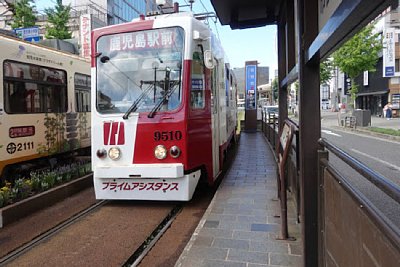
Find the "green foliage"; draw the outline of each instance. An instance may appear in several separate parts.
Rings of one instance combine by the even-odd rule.
[[[333,67],[333,62],[329,59],[326,60],[321,62],[320,65],[320,84],[325,84],[329,82],[332,76]]]
[[[71,5],[64,6],[62,3],[62,0],[56,0],[56,4],[54,8],[45,8],[45,12],[48,17],[48,22],[51,24],[46,25],[46,32],[45,37],[48,39],[68,39],[72,38],[72,33],[68,30],[68,26],[67,26],[70,16]]]
[[[13,13],[13,22],[11,25],[12,29],[18,28],[22,28],[35,26],[36,21],[36,17],[34,13],[34,7],[35,9],[34,1],[32,0],[18,0],[13,4],[11,4],[11,9]]]
[[[387,128],[371,127],[369,127],[369,129],[370,131],[384,134],[396,136],[400,136],[400,130],[393,129]]]
[[[64,139],[65,131],[65,119],[66,115],[63,113],[56,113],[54,117],[46,112],[44,120],[44,126],[46,127],[45,134],[46,141],[47,141],[45,145],[40,143],[37,150],[39,154],[49,154],[49,155],[61,152],[68,151],[72,148],[69,147],[68,141]]]
[[[272,81],[271,86],[273,94],[275,100],[277,100],[279,96],[278,90],[279,90],[278,78],[274,78]]]
[[[372,32],[374,25],[370,24],[355,35],[336,51],[333,54],[333,61],[336,67],[337,65],[340,70],[347,74],[352,80],[352,84],[351,93],[354,99],[357,92],[357,86],[354,82],[354,78],[361,74],[362,72],[367,71],[372,72],[376,70],[376,65],[379,58],[379,54],[383,47],[382,41],[379,37],[379,34],[373,34]]]

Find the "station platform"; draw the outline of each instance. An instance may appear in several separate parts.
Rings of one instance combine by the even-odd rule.
[[[251,133],[242,132],[240,139],[237,155],[230,169],[225,176],[211,203],[174,267],[206,267],[251,267],[274,266],[302,266],[302,260],[303,244],[301,238],[301,224],[297,223],[295,205],[288,194],[288,222],[289,236],[295,239],[294,241],[280,240],[281,219],[276,217],[280,212],[280,205],[277,199],[277,166],[271,149],[261,132]]]

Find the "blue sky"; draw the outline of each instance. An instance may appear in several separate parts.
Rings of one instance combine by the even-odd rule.
[[[277,67],[276,33],[276,26],[270,26],[252,29],[236,30],[231,30],[229,26],[222,26],[218,21],[215,26],[213,22],[211,27],[214,32],[220,39],[232,67],[244,67],[245,61],[257,60],[260,64],[260,66],[270,66],[270,78],[274,76],[274,71]],[[213,8],[209,0],[196,0],[193,6],[194,13],[214,12]],[[39,12],[44,10],[44,8],[53,7],[55,3],[55,0],[35,0],[35,4]],[[189,1],[187,0],[177,0],[182,5]],[[186,8],[181,8],[181,10],[189,10]]]

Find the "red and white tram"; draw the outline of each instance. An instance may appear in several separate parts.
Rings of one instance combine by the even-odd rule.
[[[214,183],[222,168],[223,161],[229,144],[235,140],[237,115],[236,102],[236,83],[234,75],[230,69],[219,41],[215,38],[207,25],[195,17],[191,12],[143,17],[128,23],[96,29],[92,33],[92,163],[96,199],[177,200],[190,201],[201,176],[210,184]]]

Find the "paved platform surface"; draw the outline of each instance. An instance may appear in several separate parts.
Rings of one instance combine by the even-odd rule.
[[[214,198],[176,264],[175,267],[251,267],[274,266],[302,266],[302,255],[301,224],[297,223],[294,204],[289,195],[288,208],[289,236],[294,237],[296,241],[279,240],[281,223],[281,219],[274,216],[280,214],[280,206],[277,200],[277,187],[276,164],[271,150],[261,132],[255,133],[242,133],[239,144],[238,153],[231,167],[220,186]]]

